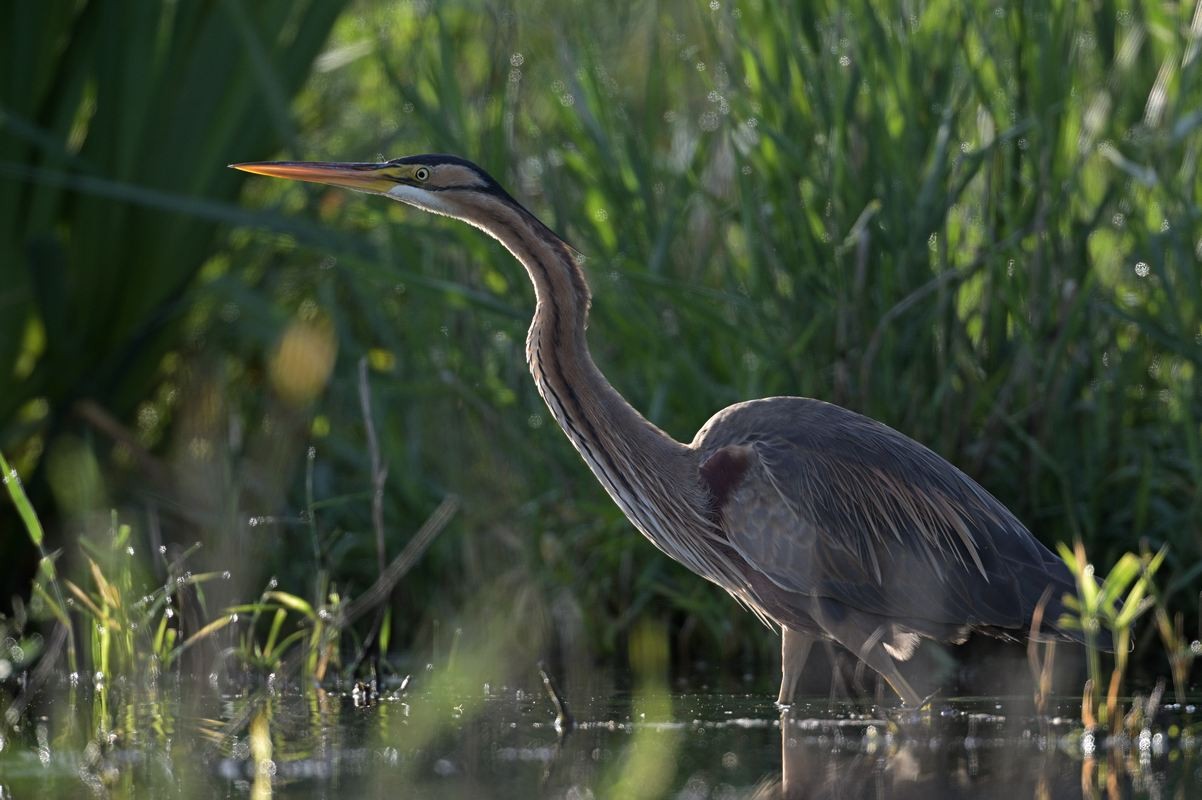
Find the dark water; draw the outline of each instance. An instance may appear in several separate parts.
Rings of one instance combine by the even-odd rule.
[[[1079,700],[1061,703],[1061,716],[1038,720],[1020,710],[1022,701],[968,699],[938,702],[922,713],[818,701],[801,704],[783,717],[765,695],[627,693],[577,705],[575,730],[561,737],[547,696],[534,690],[392,692],[362,707],[351,693],[259,690],[235,697],[181,698],[181,693],[145,687],[67,692],[44,703],[0,739],[0,798],[172,797],[187,798],[654,798],[1052,798],[1107,797],[1188,798],[1202,797],[1202,720],[1192,706],[1166,706],[1129,737],[1088,736],[1079,723]]]

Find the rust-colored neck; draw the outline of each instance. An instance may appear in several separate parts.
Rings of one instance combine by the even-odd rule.
[[[488,207],[475,210],[472,221],[502,243],[524,265],[535,288],[537,305],[527,340],[527,361],[537,386],[553,416],[612,498],[652,543],[698,573],[724,585],[731,579],[716,565],[701,540],[716,533],[708,513],[707,495],[698,478],[696,453],[648,421],[611,386],[593,362],[585,338],[591,293],[573,250],[525,209],[487,200]]]

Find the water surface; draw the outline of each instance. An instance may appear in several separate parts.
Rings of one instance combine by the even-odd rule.
[[[257,689],[233,696],[122,686],[62,692],[46,700],[3,737],[0,749],[0,798],[153,797],[206,798],[574,798],[641,797],[702,798],[1026,798],[1112,797],[1193,798],[1202,790],[1202,724],[1193,706],[1164,705],[1150,723],[1119,737],[1085,733],[1079,721],[1080,701],[1068,698],[1056,706],[1059,715],[1035,719],[1021,698],[939,700],[922,713],[816,699],[781,714],[766,695],[624,693],[577,703],[573,730],[560,731],[548,696],[535,689],[485,687],[456,693],[390,690],[369,704],[352,692]]]

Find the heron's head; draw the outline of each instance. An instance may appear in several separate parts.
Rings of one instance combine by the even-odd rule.
[[[417,155],[379,163],[285,162],[250,162],[229,165],[238,170],[270,176],[338,186],[372,194],[379,194],[425,210],[475,223],[488,215],[488,207],[495,204],[518,205],[483,169],[464,159],[449,155]]]

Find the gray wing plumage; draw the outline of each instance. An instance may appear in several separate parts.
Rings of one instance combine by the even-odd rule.
[[[1045,588],[1053,589],[1047,617],[1055,621],[1061,595],[1074,589],[1068,570],[996,499],[939,455],[883,424],[837,406],[802,398],[774,398],[731,407],[710,421],[693,444],[701,453],[703,477],[718,489],[718,512],[732,548],[783,592],[831,600],[851,610],[902,623],[907,629],[944,639],[956,628],[1024,629]]]

